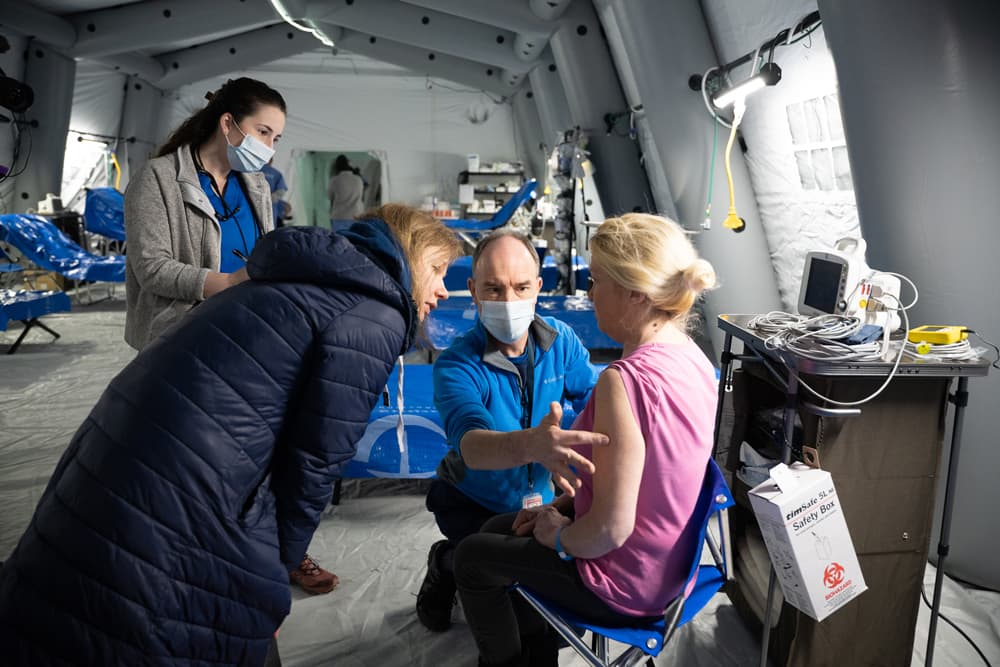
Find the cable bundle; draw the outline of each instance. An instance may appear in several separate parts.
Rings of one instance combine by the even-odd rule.
[[[778,311],[774,311],[753,318],[748,325],[766,335],[765,346],[770,349],[788,350],[800,356],[819,361],[871,361],[880,359],[884,345],[873,343],[854,345],[846,344],[843,340],[858,332],[864,325],[859,318],[836,315],[804,316]]]
[[[924,342],[916,343],[907,340],[904,345],[903,352],[906,357],[913,360],[918,360],[942,362],[953,361],[971,361],[983,357],[988,350],[984,348],[973,348],[968,339],[953,343],[941,344],[933,344]]]

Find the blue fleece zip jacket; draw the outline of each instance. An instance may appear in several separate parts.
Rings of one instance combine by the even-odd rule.
[[[469,469],[462,458],[459,443],[469,430],[513,431],[535,426],[548,414],[551,401],[571,401],[577,413],[582,411],[598,378],[598,372],[590,362],[589,353],[569,326],[555,318],[536,316],[530,330],[533,344],[532,391],[525,392],[518,369],[498,349],[480,322],[451,345],[436,361],[433,372],[435,405],[442,418],[450,449],[437,468],[438,477],[452,484],[475,502],[498,513],[521,510],[523,497],[529,493],[541,493],[543,502],[552,501],[553,491],[550,473],[539,464],[495,471]]]

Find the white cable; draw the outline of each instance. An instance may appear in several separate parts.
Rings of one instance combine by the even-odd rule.
[[[908,340],[904,344],[903,352],[909,358],[916,360],[927,360],[944,362],[949,361],[968,361],[980,359],[987,352],[986,348],[973,348],[970,342],[966,339],[955,343],[943,344],[914,343]],[[926,351],[921,351],[926,344]]]
[[[403,391],[404,385],[404,358],[401,354],[398,359],[399,365],[399,371],[397,389],[397,402],[398,418],[396,428],[396,435],[398,447],[401,455],[401,466],[402,464],[402,455],[406,452],[407,438],[405,429],[404,408],[404,395]]]
[[[885,380],[875,391],[865,398],[848,402],[835,400],[824,395],[814,389],[799,376],[799,384],[817,398],[842,407],[851,407],[864,404],[881,394],[890,383],[894,377],[904,356],[902,343],[892,368]],[[904,329],[903,340],[905,341],[908,335],[910,326],[906,308],[902,307],[901,302],[896,298],[897,304],[896,308],[904,321]],[[891,348],[888,338],[888,329],[884,327],[884,334],[883,338],[887,354]],[[894,295],[886,294],[890,297],[895,299]],[[910,306],[916,303],[916,299]]]
[[[904,310],[908,310],[913,307],[917,303],[919,296],[917,288],[911,279],[902,274],[894,272],[875,270],[872,275],[882,274],[894,276],[906,282],[910,286],[914,293],[914,296],[912,302],[906,306],[899,306]]]
[[[840,341],[861,329],[863,323],[857,318],[834,315],[824,315],[810,317],[777,311],[772,311],[767,314],[756,316],[750,320],[747,327],[757,330],[766,335],[764,342],[766,348],[771,349],[787,350],[801,357],[820,362],[874,361],[885,360],[895,346],[890,340],[888,327],[883,327],[882,345],[873,343],[858,345],[849,345]],[[894,377],[904,356],[911,356],[907,350],[907,340],[910,327],[907,311],[917,303],[919,296],[916,286],[908,277],[898,273],[883,271],[872,271],[868,279],[878,274],[893,275],[907,282],[914,291],[914,298],[910,304],[903,306],[899,298],[892,294],[883,294],[881,298],[891,298],[896,304],[888,304],[878,298],[871,299],[876,305],[899,312],[904,323],[904,330],[893,365],[884,382],[868,396],[860,400],[847,402],[835,400],[820,393],[799,377],[799,384],[815,397],[838,406],[851,407],[866,403],[882,393]],[[958,350],[941,350],[942,354],[954,353],[959,354]],[[781,360],[788,368],[788,363],[782,355]]]

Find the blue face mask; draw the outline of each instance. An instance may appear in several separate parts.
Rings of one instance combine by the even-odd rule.
[[[268,163],[273,156],[275,151],[252,136],[244,133],[234,120],[233,124],[244,137],[241,143],[237,146],[230,145],[227,138],[227,154],[230,166],[233,170],[241,172],[256,172],[261,170],[264,165]]]

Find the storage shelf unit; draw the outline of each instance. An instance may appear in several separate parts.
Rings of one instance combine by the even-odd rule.
[[[462,204],[462,218],[490,217],[501,208],[508,198],[517,192],[524,182],[524,171],[470,171],[466,170],[459,173],[458,179],[459,185],[473,185],[473,198],[478,203],[478,207],[473,208],[471,204]],[[485,202],[493,202],[493,210],[486,210],[489,205]]]

